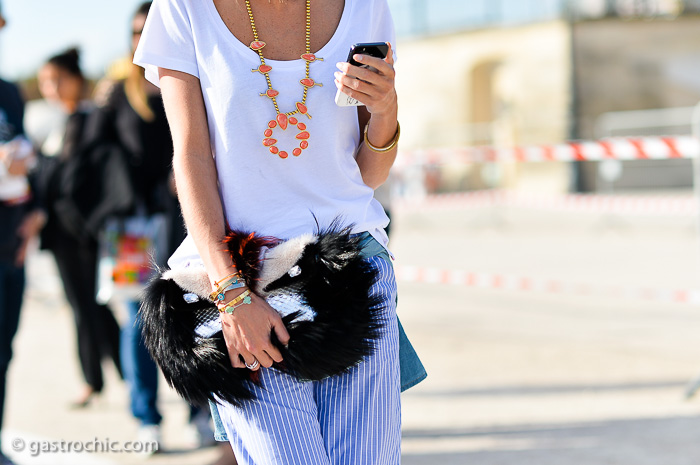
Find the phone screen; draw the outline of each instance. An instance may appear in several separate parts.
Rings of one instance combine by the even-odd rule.
[[[367,65],[363,65],[354,60],[353,56],[356,54],[362,54],[384,59],[388,52],[388,44],[384,42],[377,43],[360,43],[352,46],[349,52],[347,61],[354,66],[358,66],[367,67]]]

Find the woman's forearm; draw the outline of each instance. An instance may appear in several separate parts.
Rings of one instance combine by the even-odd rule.
[[[364,105],[358,108],[358,119],[362,138],[367,125],[367,139],[376,149],[390,146],[397,136],[398,125],[397,120],[398,109],[397,98],[394,82],[395,77],[393,53],[390,47],[385,60],[367,55],[355,55],[354,60],[370,66],[374,71],[344,63],[337,63],[339,71],[335,73],[337,88],[342,92],[356,99]],[[371,149],[363,140],[356,154],[356,158],[364,183],[375,190],[386,181],[397,154],[396,143],[391,150],[377,152]]]
[[[214,161],[210,154],[196,154],[176,151],[173,160],[173,167],[178,198],[181,205],[182,213],[189,232],[212,279],[217,280],[231,273],[232,263],[229,255],[223,252],[223,241],[226,231],[222,204],[217,187],[217,177]]]
[[[217,280],[231,273],[233,264],[230,257],[223,247],[223,241],[225,234],[225,223],[223,209],[218,190],[216,166],[211,152],[207,119],[199,82],[196,78],[187,74],[168,70],[160,70],[160,81],[163,100],[173,139],[174,154],[173,159],[173,169],[178,197],[189,233],[194,241],[198,251],[212,280]]]
[[[359,147],[356,158],[364,183],[375,190],[387,180],[391,168],[397,156],[397,147],[385,152],[379,153],[372,151],[363,141]],[[361,134],[364,134],[364,128],[363,119],[368,125],[367,137],[372,144],[377,147],[383,147],[389,145],[394,138],[398,127],[396,116],[379,117],[374,115],[370,118],[367,118],[362,114],[364,109],[360,109],[360,118]]]

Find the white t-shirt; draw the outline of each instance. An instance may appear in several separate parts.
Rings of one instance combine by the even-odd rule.
[[[207,113],[212,149],[215,159],[226,220],[230,227],[285,239],[316,231],[318,225],[325,228],[338,216],[347,224],[354,224],[354,232],[369,232],[385,246],[388,240],[382,229],[389,223],[382,207],[373,197],[373,190],[364,184],[355,157],[360,138],[356,107],[339,107],[334,104],[336,63],[345,61],[351,45],[361,42],[390,42],[395,50],[394,28],[386,0],[346,0],[340,22],[331,40],[314,55],[325,60],[310,63],[310,77],[324,86],[310,88],[306,102],[311,119],[299,114],[294,116],[306,125],[310,136],[308,147],[297,158],[291,151],[301,143],[295,137],[300,131],[291,124],[285,132],[275,127],[272,138],[278,140],[277,147],[290,155],[285,160],[272,153],[263,144],[268,123],[277,116],[271,99],[261,95],[268,89],[264,75],[250,70],[260,67],[259,55],[232,35],[218,13],[212,0],[154,0],[133,62],[145,68],[147,78],[158,86],[158,67],[184,72],[199,78]],[[265,60],[273,68],[269,75],[273,88],[279,92],[277,99],[281,112],[291,112],[302,99],[303,87],[299,81],[305,77],[305,61],[301,59],[290,61]]]

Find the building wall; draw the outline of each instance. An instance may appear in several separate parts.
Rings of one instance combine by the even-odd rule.
[[[403,149],[491,144],[498,146],[556,143],[566,139],[568,134],[571,74],[569,30],[566,22],[552,21],[516,27],[468,31],[444,36],[400,41],[398,45],[397,80]],[[516,186],[537,179],[533,184],[550,183],[555,190],[567,189],[568,173],[564,165],[502,166],[496,176],[499,185]],[[473,166],[466,182],[454,168],[445,174],[447,183],[461,183],[458,188],[484,188],[480,167]]]
[[[575,122],[575,136],[584,140],[606,135],[596,131],[596,121],[605,112],[694,106],[700,98],[700,16],[687,15],[675,18],[607,18],[576,22],[574,29],[574,44],[570,43],[571,31],[567,22],[555,21],[512,27],[475,30],[436,37],[400,41],[397,83],[400,96],[400,116],[404,130],[402,148],[444,147],[488,144],[502,146],[556,143],[570,137],[569,123]],[[553,191],[568,189],[570,167],[562,164],[535,163],[497,166],[494,170],[475,165],[466,167],[450,167],[441,171],[444,190],[500,186]],[[692,180],[689,161],[670,160],[651,163],[626,162],[622,177],[616,184],[617,189],[688,187]],[[597,190],[597,163],[582,163],[580,185],[585,190]],[[572,65],[575,70],[575,118],[568,117],[572,100]],[[665,126],[660,121],[659,128],[639,131],[646,134],[663,135]]]
[[[700,100],[700,16],[685,16],[670,20],[632,20],[608,19],[576,23],[574,33],[578,110],[578,136],[585,139],[606,136],[606,132],[596,128],[600,116],[607,112],[695,106]],[[692,167],[688,159],[646,162],[625,162],[622,176],[616,183],[616,187],[623,189],[688,187],[692,185]],[[584,166],[583,189],[597,191],[597,164],[591,163]],[[659,129],[647,128],[629,129],[626,135],[641,135],[656,131],[655,136],[670,133],[659,120]]]
[[[595,126],[598,117],[605,112],[692,106],[700,102],[700,17],[679,17],[673,21],[659,20],[644,20],[624,21],[613,19],[577,23],[575,27],[575,53],[578,95],[579,137],[588,138],[597,136]]]
[[[514,28],[473,31],[438,37],[402,41],[398,43],[397,85],[400,101],[400,113],[406,134],[402,141],[404,147],[427,147],[465,145],[472,142],[471,124],[485,122],[483,114],[491,114],[500,126],[508,126],[508,130],[499,132],[494,142],[499,144],[559,142],[566,137],[570,79],[569,41],[566,23],[558,21]],[[482,71],[490,67],[491,80]],[[491,110],[483,110],[490,104]]]

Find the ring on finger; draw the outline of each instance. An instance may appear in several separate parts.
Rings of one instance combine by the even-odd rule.
[[[251,364],[250,365],[246,362],[244,362],[244,363],[247,369],[254,370],[260,366],[260,364],[258,360],[256,358],[255,361]]]

